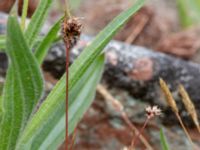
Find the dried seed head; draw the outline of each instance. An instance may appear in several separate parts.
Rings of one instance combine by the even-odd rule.
[[[199,123],[197,113],[195,109],[195,107],[189,96],[187,92],[183,86],[184,85],[179,85],[179,92],[182,98],[182,100],[184,104],[186,109],[191,116],[192,119],[196,126],[200,133]]]
[[[64,19],[62,23],[62,33],[63,39],[66,45],[70,48],[72,48],[77,42],[80,37],[82,25],[80,22],[80,18],[72,17],[68,19],[66,18]]]
[[[167,85],[164,80],[160,78],[160,80],[159,80],[161,88],[166,98],[168,104],[172,109],[175,113],[178,113],[178,108],[174,99]]]
[[[161,109],[158,108],[158,106],[151,106],[153,107],[149,106],[146,108],[146,114],[148,119],[150,119],[156,116],[162,115],[161,114]]]
[[[160,77],[160,85],[163,92],[164,93],[169,106],[171,107],[179,121],[179,122],[181,125],[191,144],[192,146],[193,144],[193,143],[191,139],[189,134],[188,133],[187,129],[186,129],[184,124],[183,123],[183,122],[179,114],[177,106],[175,100],[174,100],[172,95],[167,85],[164,80],[163,81]]]

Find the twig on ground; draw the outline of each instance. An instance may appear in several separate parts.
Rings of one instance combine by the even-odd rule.
[[[143,30],[144,28],[147,24],[149,20],[150,19],[146,16],[145,15],[141,16],[141,19],[139,23],[135,26],[134,26],[133,30],[130,35],[129,35],[125,41],[126,43],[130,44],[134,42],[134,41]]]

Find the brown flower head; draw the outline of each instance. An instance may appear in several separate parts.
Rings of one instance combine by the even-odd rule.
[[[74,17],[70,17],[72,18],[67,19],[69,18],[65,18],[62,23],[62,33],[63,39],[66,45],[70,48],[72,48],[77,42],[80,37],[82,25],[80,22],[80,18]]]

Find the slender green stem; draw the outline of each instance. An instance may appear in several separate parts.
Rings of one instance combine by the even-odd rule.
[[[68,0],[65,0],[65,14],[66,18],[71,18],[70,10],[69,7],[70,9],[69,4]]]
[[[21,21],[21,27],[23,31],[24,31],[26,23],[26,19],[27,15],[28,7],[29,0],[23,0],[23,7]]]

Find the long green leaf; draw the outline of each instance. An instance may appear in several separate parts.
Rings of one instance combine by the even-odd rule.
[[[1,125],[2,113],[2,96],[0,94],[0,123]]]
[[[37,112],[29,123],[20,140],[18,146],[18,150],[42,150],[46,149],[50,150],[54,150],[64,141],[65,135],[65,80],[66,76],[64,75],[60,81],[58,83]],[[104,64],[102,57],[96,61],[89,67],[86,74],[82,77],[79,79],[84,81],[84,84],[78,85],[80,89],[78,92],[74,91],[76,95],[80,95],[80,96],[84,94],[93,96],[95,92],[95,88],[94,88],[98,82],[101,76],[102,71],[102,67]],[[83,99],[86,97],[82,97],[82,99],[86,101],[84,102],[91,101],[93,97],[89,96],[90,99]],[[71,99],[70,96],[69,99]],[[89,74],[90,76],[87,75]],[[76,101],[77,102],[78,98]],[[80,110],[82,109],[81,107]]]
[[[26,19],[27,15],[28,7],[29,0],[24,0],[23,2],[23,6],[21,20],[21,27],[23,31],[25,28],[26,23]]]
[[[34,43],[38,34],[39,34],[41,28],[44,23],[45,20],[47,16],[51,5],[53,1],[54,0],[40,0],[40,2],[33,16],[32,17],[27,29],[25,33],[26,38],[28,43],[31,48]]]
[[[5,42],[6,44],[5,40],[6,42],[6,37],[4,35],[0,35],[0,52],[4,50],[2,49],[5,49],[5,44],[6,46]]]
[[[68,118],[69,134],[71,134],[74,130],[77,124],[83,116],[83,115],[87,109],[88,109],[94,98],[96,87],[99,81],[103,70],[103,66],[104,60],[102,56],[100,56],[100,58],[96,60],[95,64],[92,65],[92,67],[87,68],[87,72],[85,72],[83,76],[80,77],[78,82],[75,84],[71,90],[69,90],[69,101]]]
[[[35,137],[39,132],[40,131],[45,130],[49,130],[49,132],[50,132],[52,128],[51,124],[56,125],[58,120],[58,119],[62,117],[62,115],[56,115],[58,109],[59,110],[61,111],[61,114],[65,113],[65,105],[64,105],[66,94],[66,75],[63,75],[63,76],[60,80],[56,85],[52,91],[48,96],[47,98],[40,107],[38,111],[35,113],[33,117],[27,125],[27,126],[22,135],[17,145],[17,150],[27,150],[31,149],[32,141],[36,140],[33,138],[37,138],[39,137]],[[52,118],[51,117],[55,118],[50,122]],[[45,132],[47,131],[42,131]]]
[[[94,87],[98,82],[99,76],[98,74],[93,71],[96,70],[101,74],[102,69],[98,67],[97,69],[96,64],[94,69],[89,69],[92,72],[88,74],[88,69],[96,59],[100,54],[102,50],[112,37],[126,21],[130,18],[132,14],[140,8],[143,4],[145,0],[138,0],[135,5],[120,15],[104,30],[100,33],[90,46],[85,50],[74,64],[70,67],[69,86],[69,104],[70,114],[69,118],[71,123],[70,122],[69,129],[71,133],[75,126],[82,116],[82,113],[86,111],[89,106],[94,95]],[[34,116],[32,120],[29,122],[27,127],[21,137],[18,144],[18,150],[30,149],[32,146],[38,148],[38,145],[34,146],[31,143],[37,139],[39,131],[42,131],[46,133],[50,132],[52,128],[49,124],[50,116],[56,116],[56,110],[62,106],[63,106],[63,103],[65,95],[65,74],[62,78],[48,97],[46,101],[42,105],[39,110]],[[52,145],[56,146],[62,140],[61,132],[57,132],[57,135],[54,135],[55,139],[53,143],[42,143],[42,145],[49,145],[48,147],[49,149]],[[75,89],[80,86],[85,84],[93,85],[93,87],[87,88],[80,87],[79,91],[81,95],[76,97],[73,93]],[[49,136],[45,135],[44,141],[48,141]],[[59,122],[62,122],[63,117],[61,114]],[[82,76],[89,78],[90,80],[83,79]],[[73,100],[74,97],[79,100]],[[59,126],[56,121],[55,125]],[[88,82],[84,84],[82,81]],[[86,103],[82,102],[86,99]],[[89,94],[84,93],[89,91]],[[79,111],[77,107],[81,108]],[[76,117],[74,118],[70,116]],[[62,111],[62,109],[59,110]]]
[[[10,16],[8,19],[7,29],[6,52],[10,59],[10,65],[7,74],[5,86],[3,91],[2,102],[1,107],[2,105],[2,119],[0,127],[0,150],[12,150],[15,148],[16,142],[19,136],[19,134],[24,128],[36,104],[40,98],[43,91],[43,81],[40,70],[39,71],[39,66],[36,60],[28,46],[16,18]]]
[[[57,34],[60,28],[61,20],[58,21],[58,22],[54,24],[54,25],[50,30],[47,35],[46,35],[38,46],[35,51],[35,56],[39,63],[40,64],[42,63],[44,59],[47,54],[48,50],[50,47],[52,43],[57,36]]]
[[[127,10],[123,12],[119,15],[110,23],[100,32],[90,45],[86,47],[82,53],[71,66],[69,72],[70,72],[69,81],[69,91],[78,80],[80,76],[84,73],[86,69],[94,60],[102,51],[103,49],[108,43],[118,30],[122,27],[124,23],[126,23],[131,16],[140,8],[143,6],[145,0],[137,0],[132,7]]]
[[[165,136],[163,132],[163,130],[161,127],[160,132],[160,138],[162,149],[163,150],[170,150]]]

